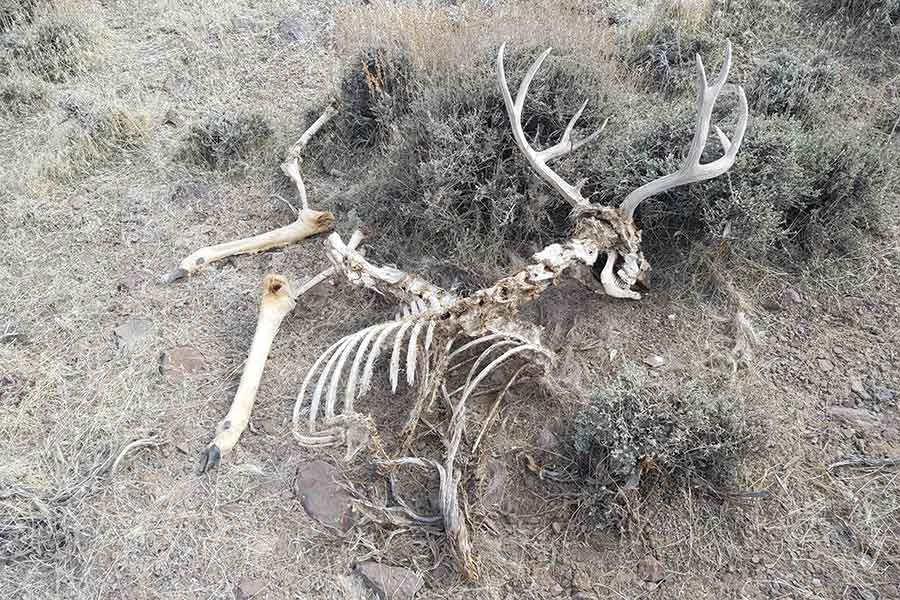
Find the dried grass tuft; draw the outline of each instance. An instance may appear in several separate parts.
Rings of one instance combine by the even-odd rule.
[[[179,158],[184,161],[193,163],[209,169],[226,170],[242,164],[259,153],[271,149],[274,133],[268,117],[258,112],[212,113],[200,122],[192,124],[179,152]]]

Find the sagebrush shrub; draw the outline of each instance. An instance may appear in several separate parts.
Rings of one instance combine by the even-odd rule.
[[[637,35],[627,40],[628,47],[625,51],[626,62],[637,74],[639,78],[653,89],[667,93],[682,93],[693,89],[694,79],[692,75],[698,53],[705,59],[719,50],[721,44],[711,34],[697,31],[680,31],[677,27],[677,22],[668,21],[642,31]]]
[[[823,98],[823,92],[835,85],[839,77],[834,66],[829,64],[824,56],[819,56],[809,62],[803,60],[794,52],[781,50],[761,63],[754,71],[746,88],[749,103],[755,113],[768,115],[779,114],[804,118],[818,118]]]
[[[218,113],[209,115],[203,121],[192,124],[183,142],[178,156],[183,160],[211,169],[226,170],[234,166],[269,147],[275,135],[268,119],[265,115],[254,112],[239,112],[237,113]]]
[[[0,111],[17,117],[23,117],[44,109],[49,106],[47,85],[38,80],[18,74],[14,76],[6,77],[0,84]]]
[[[348,63],[340,89],[341,110],[326,132],[314,138],[308,152],[329,172],[340,172],[355,184],[332,199],[330,208],[342,214],[341,223],[366,224],[373,257],[415,271],[425,271],[439,283],[470,287],[492,282],[516,259],[568,235],[570,207],[532,171],[514,143],[494,72],[499,40],[511,39],[491,22],[447,22],[434,14],[380,5],[378,16],[359,14],[350,35],[356,49],[367,35],[379,43],[359,49]],[[825,56],[807,60],[776,51],[751,74],[747,89],[751,105],[749,127],[734,167],[722,177],[669,191],[643,203],[637,212],[650,262],[677,256],[697,242],[729,249],[728,254],[758,260],[784,256],[801,259],[813,252],[846,251],[877,229],[898,171],[889,158],[876,163],[873,157],[896,155],[880,130],[864,140],[848,127],[835,127],[840,109],[833,101],[838,76]],[[507,44],[506,72],[513,94],[530,62],[552,42],[554,49],[533,81],[523,112],[525,134],[537,149],[554,143],[584,99],[590,100],[574,137],[587,135],[608,117],[611,123],[598,141],[554,162],[552,167],[571,183],[587,177],[583,192],[594,202],[616,207],[632,189],[677,170],[690,143],[696,120],[694,53],[702,53],[711,79],[721,66],[723,41],[705,32],[710,13],[706,9],[688,16],[665,14],[620,37],[636,44],[618,54],[611,37],[607,51],[593,53],[583,45],[585,33],[569,22],[562,37],[543,38],[533,32]],[[619,76],[623,60],[652,71],[651,56],[662,56],[672,69],[670,85],[648,85]],[[735,86],[728,86],[716,105],[714,122],[731,133],[737,111]],[[723,153],[714,135],[710,137],[702,161],[718,159]],[[383,19],[376,31],[369,19]]]
[[[681,479],[696,477],[719,484],[725,484],[734,478],[739,457],[749,455],[751,443],[761,432],[761,421],[739,401],[727,381],[667,373],[650,378],[640,366],[627,365],[615,379],[594,394],[589,403],[576,415],[572,432],[573,445],[583,475],[605,484],[623,485],[638,480],[643,471],[657,471],[667,476]]]
[[[890,27],[900,22],[900,0],[824,0],[820,6],[828,13],[842,15],[855,24],[864,23],[878,27],[885,26]]]
[[[18,23],[30,23],[33,19],[38,6],[43,0],[3,0],[0,4],[0,33],[8,30]]]
[[[151,118],[147,112],[116,101],[105,102],[79,101],[69,98],[60,107],[69,115],[65,127],[60,129],[45,158],[41,161],[43,174],[61,178],[83,174],[100,162],[111,159],[120,153],[138,148],[147,141],[151,127]]]
[[[566,232],[568,206],[534,177],[512,138],[509,122],[496,82],[494,53],[477,56],[453,72],[413,71],[403,52],[379,50],[363,54],[344,78],[342,107],[335,128],[339,142],[323,139],[311,148],[324,163],[353,169],[358,181],[347,199],[363,222],[370,225],[374,250],[411,268],[441,265],[468,272],[473,285],[487,281],[509,260],[509,253],[528,254]],[[586,111],[579,124],[587,131],[603,122],[599,116],[608,111],[597,74],[560,49],[547,59],[526,101],[524,131],[542,144],[555,142],[584,97],[593,97],[593,110]],[[513,87],[542,48],[520,47],[507,52],[507,72]],[[378,72],[388,76],[372,77],[371,56],[378,56]]]
[[[52,83],[61,83],[86,72],[91,65],[96,47],[95,35],[86,24],[76,19],[63,16],[53,16],[35,24],[34,29],[25,40],[13,48],[13,58],[27,70]]]
[[[643,203],[638,212],[650,260],[691,239],[729,245],[735,254],[755,258],[775,257],[786,247],[797,252],[798,259],[815,252],[846,251],[862,242],[864,232],[878,232],[885,214],[889,190],[900,171],[891,157],[897,154],[885,137],[876,135],[863,138],[853,131],[828,124],[811,130],[799,119],[778,115],[753,117],[733,168],[726,176],[668,191]],[[690,142],[695,117],[693,104],[679,104],[674,108],[665,106],[633,116],[626,131],[620,133],[616,144],[602,145],[585,168],[596,174],[595,200],[610,204],[617,202],[629,191],[649,180],[676,171]],[[710,138],[702,162],[712,161],[722,154],[719,144]],[[730,114],[734,100],[722,97],[722,114]]]

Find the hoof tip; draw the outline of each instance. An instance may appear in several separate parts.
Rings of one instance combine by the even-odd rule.
[[[163,275],[161,279],[163,283],[169,284],[186,277],[190,274],[188,271],[182,268],[178,268]]]
[[[201,452],[199,462],[197,469],[197,474],[204,474],[214,467],[219,464],[221,456],[220,449],[215,444],[211,444]]]

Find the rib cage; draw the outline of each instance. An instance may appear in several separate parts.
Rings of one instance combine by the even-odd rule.
[[[527,351],[550,358],[550,353],[541,346],[513,332],[490,333],[470,340],[453,349],[456,336],[449,335],[447,344],[432,351],[441,319],[423,305],[409,306],[407,315],[371,326],[345,336],[333,343],[316,360],[305,376],[293,410],[293,429],[295,436],[302,445],[329,445],[342,442],[341,436],[335,436],[335,424],[342,419],[357,417],[354,402],[370,391],[377,361],[390,348],[387,376],[392,394],[396,394],[400,379],[401,366],[405,369],[407,385],[411,388],[416,385],[416,371],[421,369],[424,376],[417,381],[420,386],[427,385],[427,376],[442,352],[446,354],[447,375],[468,366],[463,384],[449,393],[451,397],[461,394],[463,399],[470,396],[479,383],[511,357]],[[308,392],[313,387],[308,407],[306,431],[302,431],[301,419]],[[486,348],[469,360],[465,354],[486,344]],[[342,405],[337,413],[338,396],[342,393]],[[319,429],[320,422],[326,426]]]

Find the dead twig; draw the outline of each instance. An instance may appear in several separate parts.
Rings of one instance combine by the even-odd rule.
[[[861,468],[870,468],[900,465],[900,457],[886,458],[879,459],[862,457],[858,458],[835,462],[828,466],[829,471],[844,467]]]

